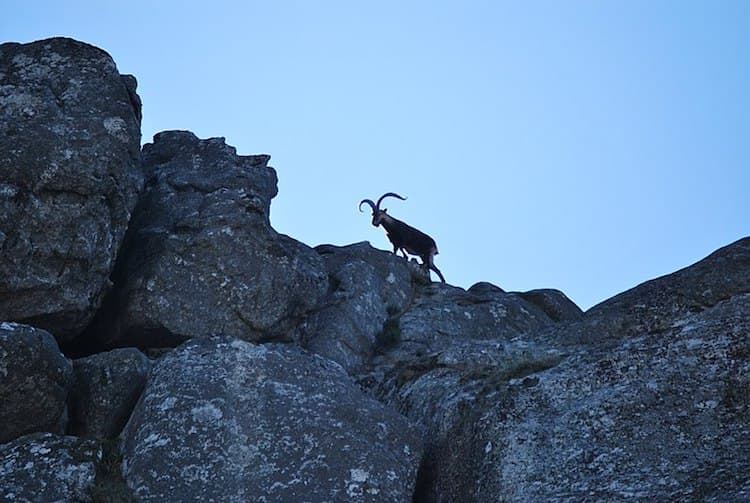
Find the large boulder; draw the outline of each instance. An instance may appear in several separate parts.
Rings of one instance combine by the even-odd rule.
[[[134,348],[122,348],[73,360],[74,382],[69,397],[69,405],[70,421],[69,432],[82,437],[100,439],[114,438],[118,435],[127,421],[145,386],[151,366],[151,361],[142,353]]]
[[[591,348],[569,356],[557,366],[535,374],[533,382],[512,382],[484,398],[484,405],[472,421],[450,431],[458,455],[431,488],[436,501],[495,502],[500,494],[507,501],[747,501],[750,497],[750,343],[750,294],[738,294],[701,312],[681,314],[667,331],[656,333],[643,332],[623,339],[617,347]]]
[[[101,49],[67,38],[54,38],[28,44],[8,43],[0,45],[0,279],[0,319],[23,322],[49,330],[62,342],[74,338],[91,320],[109,286],[109,276],[143,181],[139,167],[140,149],[140,100],[135,92],[136,82],[132,76],[120,75],[112,58]]]
[[[37,433],[21,437],[9,443],[0,446],[0,499],[4,502],[22,503],[45,502],[91,502],[96,482],[96,468],[102,457],[102,450],[96,442],[68,436],[59,436],[48,433]]]
[[[0,325],[0,443],[6,442],[27,433],[41,431],[64,432],[67,420],[66,407],[66,399],[73,380],[72,364],[62,355],[54,338],[46,331],[15,323],[3,322]]]
[[[419,434],[401,415],[362,393],[337,364],[290,345],[256,345],[235,339],[221,337],[191,340],[168,354],[154,367],[147,388],[123,433],[123,477],[140,501],[220,501],[227,502],[258,501],[411,501],[421,450]]]
[[[143,146],[143,163],[147,178],[146,189],[134,214],[115,276],[116,292],[107,302],[90,335],[109,344],[151,346],[175,345],[189,338],[223,334],[254,341],[287,338],[304,315],[316,306],[327,290],[327,275],[322,259],[310,248],[273,230],[269,221],[270,202],[277,190],[276,172],[267,166],[269,155],[240,156],[221,138],[201,140],[186,130],[157,133],[153,143]]]
[[[302,343],[307,349],[339,363],[350,373],[355,373],[371,358],[376,348],[383,343],[382,338],[388,335],[388,322],[401,314],[410,303],[414,292],[412,277],[407,261],[390,252],[378,250],[364,242],[342,247],[322,244],[314,249],[324,258],[329,275],[331,288],[320,309],[309,315],[299,327]]]

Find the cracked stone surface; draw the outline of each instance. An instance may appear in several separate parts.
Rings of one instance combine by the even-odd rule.
[[[120,75],[112,58],[101,49],[66,38],[54,38],[26,44],[8,43],[0,45],[0,279],[0,319],[27,323],[48,330],[62,343],[75,338],[91,320],[109,286],[109,277],[142,181],[139,165],[140,151],[140,105],[134,76]]]
[[[403,416],[363,393],[337,364],[291,345],[271,344],[257,345],[234,338],[193,339],[171,352],[155,366],[147,388],[123,433],[123,476],[140,501],[217,501],[226,502],[261,501],[303,501],[410,502],[422,448],[419,433]]]

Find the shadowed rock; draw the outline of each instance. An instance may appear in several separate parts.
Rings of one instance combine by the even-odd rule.
[[[152,362],[142,353],[134,348],[123,348],[78,359],[73,361],[74,381],[69,398],[69,404],[71,425],[69,431],[77,436],[99,439],[115,438],[127,421],[145,385]]]
[[[506,341],[521,335],[542,330],[553,323],[543,311],[516,294],[506,293],[498,288],[482,287],[467,291],[450,285],[434,283],[419,288],[409,308],[400,316],[394,329],[398,331],[398,341],[375,360],[378,365],[391,362],[407,361],[429,355],[450,347],[458,340],[473,340]]]
[[[0,444],[27,433],[41,431],[64,432],[66,420],[66,399],[73,380],[71,363],[61,354],[54,338],[46,331],[15,323],[1,322],[0,330]]]
[[[111,57],[101,49],[66,38],[55,38],[26,44],[7,43],[0,45],[0,276],[0,319],[23,322],[49,330],[61,343],[77,336],[93,317],[109,285],[109,277],[142,181],[139,165],[140,137],[140,100],[135,92],[135,78],[119,74]]]
[[[190,338],[222,333],[247,340],[289,339],[293,329],[303,316],[317,305],[327,289],[327,277],[322,259],[310,248],[273,230],[269,222],[270,200],[276,193],[276,172],[267,166],[269,155],[241,156],[220,137],[201,141],[190,132],[170,131],[156,134],[154,142],[143,147],[143,162],[147,177],[147,186],[135,212],[115,277],[117,287],[88,335],[112,345],[170,346]]]

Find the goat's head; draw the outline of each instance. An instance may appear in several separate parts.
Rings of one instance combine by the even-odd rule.
[[[360,213],[362,210],[361,205],[367,203],[372,209],[372,225],[377,227],[381,224],[387,212],[387,209],[380,209],[380,203],[387,197],[395,197],[402,200],[406,200],[406,197],[403,197],[393,192],[389,192],[381,196],[376,203],[369,199],[364,199],[360,202],[359,207]]]

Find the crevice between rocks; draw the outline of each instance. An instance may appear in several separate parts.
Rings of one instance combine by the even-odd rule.
[[[137,503],[138,500],[133,493],[122,476],[121,470],[122,462],[122,455],[119,444],[119,440],[113,439],[101,442],[102,457],[101,461],[97,464],[96,469],[95,481],[90,493],[92,503]]]

